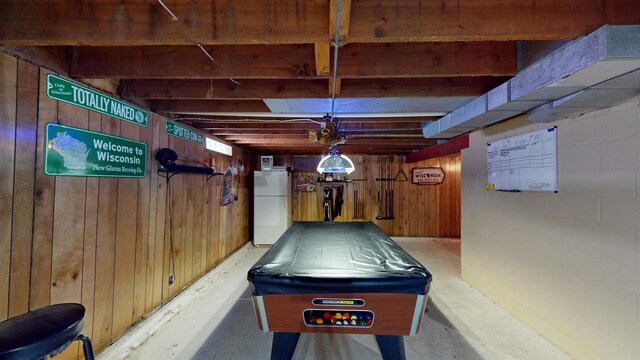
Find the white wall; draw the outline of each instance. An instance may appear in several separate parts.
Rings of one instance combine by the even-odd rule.
[[[640,103],[636,98],[617,107],[547,124],[530,124],[522,117],[470,134],[470,147],[462,152],[462,276],[469,284],[478,289],[575,358],[626,359],[640,359],[640,119]],[[486,142],[554,125],[558,125],[558,168],[559,192],[555,194],[531,193],[511,193],[486,191]]]

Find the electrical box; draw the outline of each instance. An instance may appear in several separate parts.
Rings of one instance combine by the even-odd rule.
[[[273,156],[261,156],[261,171],[268,171],[272,170],[273,166]]]

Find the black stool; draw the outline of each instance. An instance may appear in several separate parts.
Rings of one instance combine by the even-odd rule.
[[[31,360],[44,359],[48,356],[56,356],[76,340],[82,340],[85,360],[95,360],[90,339],[80,333],[83,327],[83,320],[85,309],[83,305],[71,303],[47,306],[0,322],[0,360],[27,359]]]

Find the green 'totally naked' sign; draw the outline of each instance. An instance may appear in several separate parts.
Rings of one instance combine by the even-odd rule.
[[[44,171],[46,175],[53,176],[109,177],[145,177],[146,171],[147,145],[144,143],[82,129],[51,123],[47,123],[45,128]]]
[[[196,143],[200,144],[204,144],[204,139],[203,135],[171,121],[167,120],[165,124],[165,130],[167,134],[173,136]]]
[[[87,87],[51,74],[47,74],[47,86],[46,93],[48,97],[83,108],[94,111],[125,121],[133,123],[140,126],[147,127],[148,115],[146,111],[140,108],[93,90]]]

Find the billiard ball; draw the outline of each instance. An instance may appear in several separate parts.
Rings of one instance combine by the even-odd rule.
[[[348,319],[350,318],[349,313],[346,313],[346,312],[342,314],[342,316],[344,319]]]
[[[337,320],[341,320],[342,319],[342,315],[341,313],[337,313],[336,312],[335,317]]]
[[[357,325],[357,324],[356,320],[351,320],[351,325]]]
[[[327,320],[330,319],[331,315],[327,312],[326,311],[323,315],[323,319]]]
[[[321,325],[325,322],[324,321],[322,318],[318,318],[317,320],[316,318],[316,324]]]

